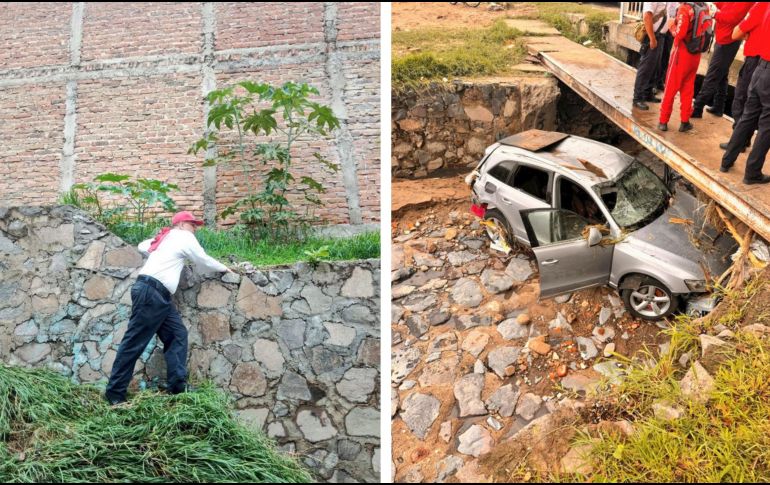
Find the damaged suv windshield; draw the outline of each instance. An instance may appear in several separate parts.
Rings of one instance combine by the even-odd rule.
[[[600,196],[616,222],[623,230],[634,230],[647,224],[659,216],[665,211],[670,194],[664,183],[651,171],[639,162],[635,161],[620,174],[616,180],[594,186],[594,189]]]

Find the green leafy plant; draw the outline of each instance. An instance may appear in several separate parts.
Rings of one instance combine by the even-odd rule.
[[[178,186],[157,180],[141,178],[132,179],[129,175],[112,173],[99,174],[92,182],[74,184],[71,189],[61,196],[60,201],[65,204],[70,204],[85,210],[107,225],[112,225],[129,222],[141,226],[149,222],[148,217],[148,211],[158,205],[167,212],[176,212],[176,204],[168,193],[174,190],[178,190]],[[100,193],[111,194],[116,197],[116,203],[110,206],[104,198],[100,198]]]
[[[310,220],[310,210],[303,216],[297,213],[286,194],[291,191],[299,191],[311,207],[323,204],[318,196],[327,190],[321,183],[309,175],[296,177],[293,170],[295,145],[298,139],[313,136],[328,137],[331,130],[340,126],[330,107],[312,101],[309,97],[319,94],[318,90],[305,83],[288,82],[277,88],[269,84],[245,81],[232,86],[210,92],[206,98],[210,106],[207,122],[208,132],[190,147],[188,153],[195,154],[202,150],[208,154],[203,166],[211,166],[222,163],[240,162],[244,178],[248,186],[248,193],[223,210],[220,216],[224,218],[237,214],[242,222],[253,229],[259,229],[273,237],[293,233],[293,229]],[[310,161],[319,164],[325,169],[335,172],[340,168],[317,152],[313,152]],[[226,129],[237,133],[237,140],[231,150],[221,142],[221,132]],[[253,163],[260,163],[267,169],[261,171],[261,181],[252,175]]]
[[[307,258],[308,262],[315,265],[322,261],[322,260],[330,258],[330,253],[329,246],[325,245],[313,250],[305,250],[304,253]]]
[[[178,186],[157,180],[140,178],[132,179],[128,175],[112,173],[105,173],[98,176],[93,179],[99,183],[96,190],[106,192],[121,197],[127,202],[129,206],[119,206],[117,212],[119,213],[129,209],[133,209],[133,220],[139,224],[145,224],[147,210],[159,204],[167,212],[173,212],[177,209],[175,203],[168,193],[173,190],[178,190]]]

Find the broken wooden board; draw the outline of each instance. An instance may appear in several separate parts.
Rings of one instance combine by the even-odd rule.
[[[534,152],[544,149],[557,143],[570,136],[563,133],[531,129],[507,137],[500,140],[499,144],[515,147]]]

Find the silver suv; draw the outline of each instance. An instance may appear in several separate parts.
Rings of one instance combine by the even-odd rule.
[[[596,141],[561,133],[530,130],[506,138],[488,147],[481,162],[466,179],[472,190],[472,211],[483,219],[493,246],[507,251],[516,240],[531,247],[536,257],[540,273],[540,297],[550,297],[597,285],[607,285],[619,291],[627,309],[635,317],[648,320],[659,320],[678,310],[686,299],[707,294],[709,276],[721,275],[731,264],[730,255],[737,245],[728,233],[719,234],[704,222],[704,209],[693,196],[681,190],[675,194],[650,170],[632,157],[613,147]]]

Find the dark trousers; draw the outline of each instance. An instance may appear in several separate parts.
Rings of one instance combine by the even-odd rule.
[[[745,104],[748,97],[748,90],[754,71],[759,63],[760,57],[758,56],[753,56],[744,58],[744,63],[739,73],[739,76],[736,84],[734,97],[731,110],[735,125],[738,122],[744,109]]]
[[[188,334],[179,314],[173,304],[170,293],[158,280],[141,274],[131,288],[132,308],[130,320],[124,337],[119,347],[105,393],[108,398],[114,400],[125,400],[127,388],[131,380],[136,362],[146,348],[153,336],[157,334],[164,346],[164,355],[167,363],[168,377],[168,387],[171,392],[183,391],[186,381],[186,360],[188,348]]]
[[[726,45],[716,44],[710,60],[706,75],[694,103],[694,108],[700,112],[707,104],[711,105],[717,111],[724,111],[727,96],[728,84],[728,76],[730,67],[736,56],[742,41],[736,41]]]
[[[740,119],[735,127],[722,161],[722,167],[730,167],[735,161],[740,151],[751,137],[756,128],[758,133],[748,158],[744,178],[749,179],[757,179],[761,177],[761,172],[767,153],[770,148],[770,61],[760,60],[754,72],[749,86],[747,101]]]
[[[662,45],[661,58],[655,73],[653,85],[661,90],[664,88],[673,42],[673,36],[669,33],[667,33],[662,35]]]
[[[641,46],[640,51],[641,56],[638,65],[634,88],[633,101],[645,101],[651,98],[655,72],[660,63],[662,49],[662,34],[656,34],[658,45],[654,50],[650,48],[649,40],[645,39]]]

